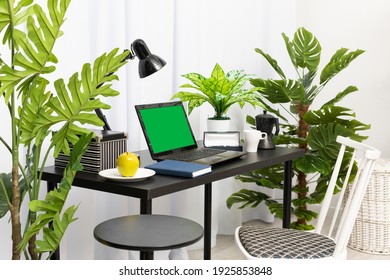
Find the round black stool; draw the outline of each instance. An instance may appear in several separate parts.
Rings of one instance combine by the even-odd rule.
[[[101,243],[111,247],[122,249],[140,251],[140,260],[149,260],[153,259],[153,251],[176,249],[190,245],[201,239],[203,235],[203,229],[201,225],[191,220],[175,216],[161,215],[133,215],[131,216],[125,216],[112,219],[103,222],[96,226],[94,230],[94,238]]]

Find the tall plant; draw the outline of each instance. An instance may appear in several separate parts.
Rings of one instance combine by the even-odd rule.
[[[276,60],[259,48],[255,51],[263,56],[280,77],[276,79],[268,79],[258,78],[250,80],[252,85],[259,88],[258,97],[268,111],[272,112],[279,117],[282,123],[283,132],[274,138],[275,144],[303,149],[307,152],[304,157],[294,160],[293,167],[296,183],[292,188],[297,197],[292,202],[294,215],[296,219],[291,226],[298,229],[313,229],[312,225],[307,223],[318,215],[308,205],[321,203],[329,181],[339,147],[336,142],[336,137],[340,135],[360,141],[368,137],[357,134],[359,131],[366,130],[371,127],[358,121],[353,110],[337,104],[348,95],[359,90],[354,86],[349,86],[333,96],[316,110],[310,109],[318,96],[324,88],[336,75],[349,66],[351,62],[365,51],[360,50],[350,51],[345,48],[338,49],[321,71],[319,67],[321,54],[321,45],[315,36],[304,28],[299,28],[291,41],[284,33],[282,35],[292,64],[296,72],[297,78],[288,78]],[[262,202],[269,206],[270,211],[280,217],[282,216],[282,204],[260,191],[243,189],[231,195],[226,201],[229,208],[234,204],[241,204],[241,208],[249,206],[255,207]],[[262,170],[258,170],[237,176],[241,181],[254,183],[268,188],[283,189],[283,166],[279,165]],[[248,116],[246,121],[255,126],[254,117]],[[339,186],[343,180],[342,171],[339,177]],[[320,73],[319,80],[316,85],[315,81],[318,73]]]
[[[96,108],[108,109],[110,106],[100,101],[100,96],[114,96],[119,93],[111,88],[111,82],[117,79],[115,72],[125,64],[124,59],[129,53],[118,54],[118,48],[96,59],[93,65],[85,63],[80,73],[72,74],[67,83],[62,79],[55,80],[50,90],[51,82],[44,77],[55,71],[58,60],[53,51],[55,43],[62,34],[61,28],[65,20],[65,15],[71,0],[47,0],[47,11],[31,0],[0,0],[0,31],[3,36],[3,44],[9,49],[9,54],[2,53],[0,64],[0,92],[11,121],[11,131],[0,130],[0,140],[12,158],[11,173],[0,173],[0,218],[10,213],[12,232],[12,259],[20,259],[23,253],[27,259],[41,259],[44,253],[53,252],[58,246],[69,224],[75,220],[74,215],[77,207],[71,206],[64,210],[64,205],[76,172],[82,169],[80,159],[94,134],[81,126],[85,124],[102,126],[103,122],[93,113]],[[71,154],[69,163],[64,171],[62,180],[58,188],[48,194],[41,200],[39,194],[42,170],[51,154],[57,157],[60,151]],[[29,200],[28,214],[22,216],[21,206],[24,200]],[[69,142],[74,145],[72,153],[69,147]],[[27,155],[25,160],[20,158],[25,152]],[[22,217],[27,215],[27,220],[22,222]],[[40,232],[41,240],[36,239]],[[10,57],[9,62],[3,57]],[[10,136],[10,142],[6,142]]]

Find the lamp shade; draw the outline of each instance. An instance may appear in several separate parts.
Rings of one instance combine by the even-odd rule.
[[[156,72],[162,68],[166,65],[166,63],[163,59],[158,56],[151,53],[145,42],[141,39],[138,39],[133,42],[131,46],[132,50],[134,53],[139,59],[139,74],[140,78],[143,78],[148,76]]]

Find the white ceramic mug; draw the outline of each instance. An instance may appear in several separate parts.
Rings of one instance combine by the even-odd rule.
[[[247,152],[250,153],[257,152],[258,146],[259,141],[266,138],[267,137],[267,133],[252,129],[250,130],[244,130],[244,137],[246,149]]]

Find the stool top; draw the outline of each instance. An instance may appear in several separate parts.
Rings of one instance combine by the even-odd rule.
[[[120,217],[108,220],[99,224],[94,230],[94,236],[96,240],[108,246],[121,249],[141,251],[153,251],[173,249],[187,246],[196,242],[202,238],[203,234],[203,227],[194,221],[180,217],[165,215],[134,215]]]

